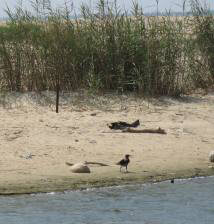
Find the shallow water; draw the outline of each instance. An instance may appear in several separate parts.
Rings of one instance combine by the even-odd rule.
[[[0,197],[0,224],[69,224],[73,223],[78,224],[111,224],[115,223],[132,224],[138,223],[139,224],[214,224],[214,177],[207,177],[201,178],[185,180],[175,180],[174,184],[169,183],[168,181],[155,184],[124,186],[70,192],[30,195],[14,196]]]

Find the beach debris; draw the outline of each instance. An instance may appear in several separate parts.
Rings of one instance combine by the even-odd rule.
[[[163,134],[167,134],[165,130],[160,128],[160,127],[157,129],[146,129],[136,130],[129,128],[122,130],[122,132],[129,133],[150,133]]]
[[[77,164],[73,164],[71,167],[71,172],[76,173],[90,173],[91,172],[88,166],[84,163],[75,163]]]
[[[74,164],[75,163],[65,162],[65,164],[69,166],[73,166]]]
[[[121,130],[132,127],[133,128],[135,128],[139,126],[140,125],[140,121],[138,120],[137,120],[132,123],[128,123],[123,121],[113,122],[110,124],[108,124],[108,127],[111,129],[117,130]]]
[[[36,156],[31,153],[29,153],[25,156],[22,156],[21,154],[20,158],[31,159],[34,157],[32,156]]]
[[[182,116],[184,115],[181,113],[175,113],[175,115]]]
[[[214,162],[214,151],[211,151],[209,154],[209,160],[210,162]]]
[[[126,168],[126,172],[128,172],[127,169],[128,165],[130,161],[129,159],[130,155],[128,154],[126,154],[124,159],[120,160],[117,164],[116,162],[116,165],[120,165],[120,172],[122,172],[122,167],[125,167]]]
[[[106,166],[110,166],[106,164],[105,163],[95,162],[89,162],[85,161],[85,164],[89,165],[93,165]]]
[[[84,164],[87,165],[93,165],[106,166],[110,166],[106,164],[105,163],[95,162],[89,162],[85,161]],[[64,163],[69,166],[73,166],[75,164],[68,162]]]

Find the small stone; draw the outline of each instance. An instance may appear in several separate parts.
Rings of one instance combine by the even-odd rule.
[[[88,141],[92,144],[96,144],[97,143],[96,140],[95,140]]]
[[[89,168],[86,164],[82,163],[76,163],[78,164],[74,164],[71,168],[71,172],[76,173],[90,173],[90,169]]]

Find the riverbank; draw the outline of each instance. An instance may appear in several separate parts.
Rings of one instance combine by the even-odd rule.
[[[92,97],[84,93],[62,94],[60,100],[60,109],[57,115],[54,110],[54,93],[43,93],[39,95],[34,93],[22,94],[13,93],[1,96],[0,121],[1,128],[0,135],[0,194],[14,194],[59,191],[91,187],[97,187],[131,183],[138,183],[164,180],[174,178],[184,178],[198,176],[214,175],[214,169],[209,169],[208,153],[214,149],[214,94],[185,96],[177,100],[164,97],[157,99],[144,99],[133,96],[117,96],[109,95]],[[153,128],[160,127],[166,131],[167,135],[135,133],[123,133],[111,130],[107,127],[108,123],[120,120],[130,122],[140,119],[140,126],[136,129]],[[101,162],[109,165],[104,167],[90,165],[91,174],[75,174],[70,172],[70,167],[65,164],[66,162],[75,163],[83,161],[94,162]],[[119,167],[115,165],[125,154],[132,154],[131,162],[128,168],[130,173],[119,173]]]

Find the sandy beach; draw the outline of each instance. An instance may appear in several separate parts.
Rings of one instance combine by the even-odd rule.
[[[110,95],[91,97],[84,93],[61,94],[59,113],[55,113],[54,103],[55,93],[43,93],[39,95],[35,93],[22,94],[12,93],[1,96],[0,104],[0,154],[0,194],[14,194],[59,191],[91,187],[107,186],[119,184],[136,183],[165,180],[173,178],[182,178],[207,175],[214,175],[214,169],[210,168],[211,164],[208,160],[209,151],[214,150],[214,93],[204,95],[200,94],[191,95],[176,99],[165,97],[154,99],[146,99],[127,95],[114,96]],[[167,135],[142,133],[124,133],[120,131],[110,130],[106,124],[120,120],[132,123],[136,119],[140,119],[140,126],[136,129],[155,128],[160,127],[166,131]],[[66,162],[72,163],[85,162],[83,161],[104,163],[109,166],[89,165],[91,174],[75,174],[70,171],[71,167],[67,166]],[[116,163],[126,154],[132,154],[131,161],[128,167],[129,173],[121,173]]]

